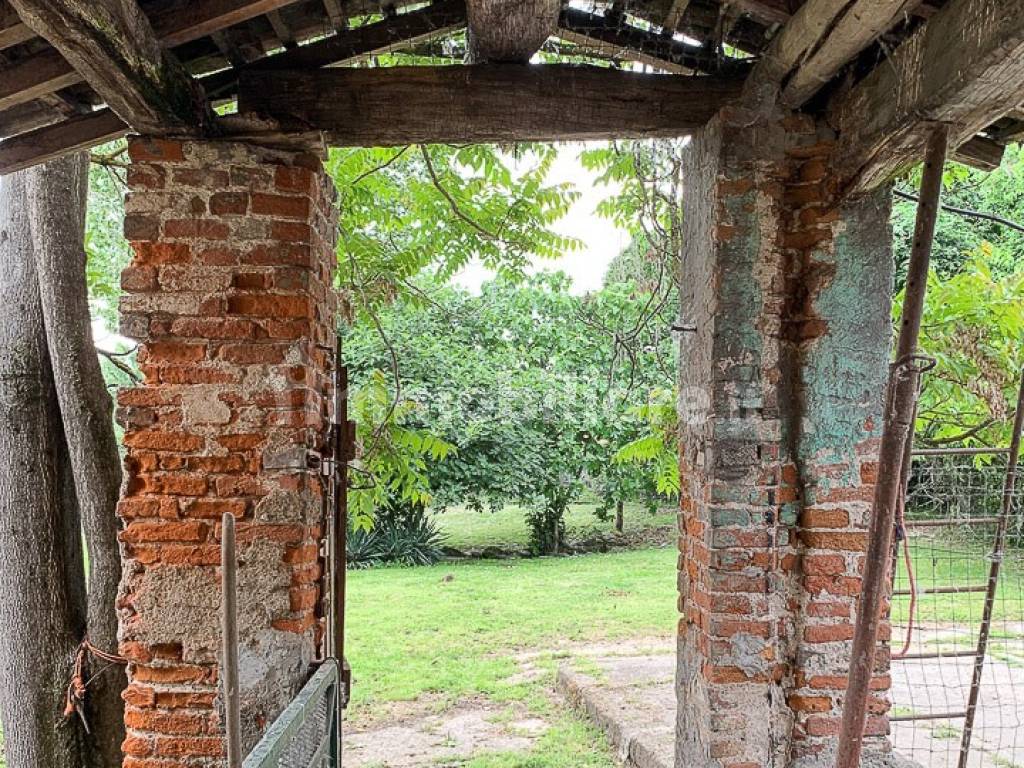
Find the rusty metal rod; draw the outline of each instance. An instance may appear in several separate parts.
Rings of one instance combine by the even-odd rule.
[[[978,593],[985,592],[989,589],[987,585],[983,584],[981,585],[957,586],[952,586],[925,588],[916,590],[916,594],[920,595],[935,594],[955,594]],[[915,593],[910,590],[896,590],[891,594],[895,597],[908,596]]]
[[[993,613],[1005,544],[1008,523],[1013,511],[1015,489],[1024,423],[1024,371],[1022,371],[1017,404],[1003,489],[1001,515],[995,534],[986,594],[968,703],[959,756],[958,768],[966,768],[980,692],[980,687],[990,634]]]
[[[958,719],[966,716],[966,712],[960,711],[956,712],[950,712],[926,714],[902,715],[890,716],[890,722],[903,722],[919,720],[952,719]]]
[[[945,652],[939,651],[908,654],[898,657],[894,657],[893,661],[925,660],[950,658],[973,657],[977,655],[976,649],[967,651],[953,651]]]
[[[950,129],[941,123],[934,128],[927,145],[915,233],[908,269],[899,336],[886,396],[887,410],[879,455],[879,479],[875,487],[867,553],[853,641],[847,692],[845,696],[836,760],[836,768],[855,768],[859,766],[867,714],[867,704],[890,565],[896,510],[901,478],[901,462],[913,424],[912,419],[920,376],[915,359],[923,311],[931,252],[941,193],[943,168]]]
[[[977,447],[975,448],[944,448],[916,449],[912,451],[912,457],[941,456],[956,456],[999,455],[1009,453],[1009,447]]]
[[[979,525],[987,525],[996,524],[1000,521],[999,517],[991,517],[960,518],[955,519],[915,520],[909,520],[905,522],[906,528],[929,528],[952,527]]]
[[[222,520],[221,579],[222,583],[221,618],[223,653],[223,666],[222,675],[224,688],[227,759],[227,768],[241,768],[242,762],[239,679],[237,608],[237,570],[235,520],[231,513],[224,513]]]

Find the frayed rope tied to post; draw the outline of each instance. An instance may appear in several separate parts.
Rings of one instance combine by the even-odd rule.
[[[66,722],[77,713],[81,720],[86,733],[91,733],[85,714],[84,707],[88,686],[114,665],[126,666],[129,660],[121,656],[105,652],[93,645],[86,636],[76,650],[72,671],[72,676],[67,689],[65,709],[63,715]],[[90,655],[107,663],[104,667],[87,679],[86,676],[87,662]]]

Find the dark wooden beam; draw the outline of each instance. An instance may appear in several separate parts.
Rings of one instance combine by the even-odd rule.
[[[472,63],[526,63],[555,32],[559,15],[560,0],[466,0],[468,21],[468,61]]]
[[[92,113],[49,125],[0,141],[0,175],[14,172],[77,150],[86,149],[124,136],[130,129],[111,109],[102,109]]]
[[[684,136],[700,128],[725,104],[737,98],[742,84],[736,79],[639,74],[606,68],[559,65],[508,65],[372,68],[339,68],[310,71],[245,72],[241,77],[239,111],[271,117],[287,128],[323,131],[331,144],[349,146],[387,146],[434,142],[505,142]]]
[[[164,46],[169,48],[210,35],[214,32],[233,26],[292,4],[298,0],[172,0],[152,7],[148,14],[153,27]]]
[[[465,25],[466,21],[465,4],[460,0],[441,0],[427,7],[354,28],[342,30],[331,36],[251,62],[246,69],[259,70],[290,69],[315,69],[332,65],[352,62],[364,57],[391,50],[407,48],[449,33]],[[239,71],[227,70],[204,77],[200,81],[211,98],[221,98],[236,95]]]
[[[983,171],[992,171],[1000,166],[1005,152],[1005,146],[985,137],[977,136],[969,140],[956,149],[953,155],[955,160]]]
[[[714,53],[705,49],[691,46],[668,35],[657,34],[628,24],[617,23],[614,17],[602,16],[571,8],[567,8],[562,11],[559,21],[558,36],[570,43],[608,55],[636,61],[674,74],[688,74],[695,71],[740,76],[750,71],[750,65],[735,59],[720,60]]]
[[[221,29],[234,25],[297,1],[291,0],[174,0],[155,6],[148,2],[150,23],[163,48],[171,48],[209,35]],[[44,57],[35,65],[26,65],[17,83],[0,83],[0,108],[27,102],[71,84],[82,82],[85,78],[63,57],[50,55],[46,52],[37,55]],[[43,0],[30,0],[35,5],[50,6]],[[95,5],[87,0],[78,0],[85,6]]]
[[[212,124],[212,114],[201,89],[173,55],[163,49],[149,21],[135,0],[10,0],[23,21],[39,35],[47,40],[123,120],[138,132],[150,134],[173,132],[202,132]]]
[[[81,77],[56,50],[47,49],[39,53],[25,58],[4,67],[0,73],[0,110],[27,103],[81,81]]]
[[[25,25],[12,7],[3,0],[0,0],[0,51],[12,47],[35,37],[34,33]]]
[[[960,146],[1019,104],[1024,83],[1024,0],[950,0],[864,79],[831,105],[830,120],[840,133],[835,170],[852,192],[875,187],[921,159],[930,125],[939,122],[951,125],[951,145]]]

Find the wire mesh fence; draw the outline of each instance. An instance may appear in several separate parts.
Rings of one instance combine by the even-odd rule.
[[[337,730],[338,726],[336,704],[340,684],[337,664],[329,661],[321,666],[298,695],[278,718],[243,763],[243,768],[335,768],[340,765],[337,755]]]
[[[1007,452],[931,453],[914,457],[893,581],[892,606],[892,735],[895,749],[903,756],[929,768],[963,767],[1006,768],[1024,766],[1024,517],[1021,512],[1024,495],[1018,485],[1008,519],[1006,544],[1001,556],[996,550],[996,532],[1002,505]],[[1001,568],[993,590],[987,649],[980,662],[978,651],[993,559],[1001,558]],[[973,686],[977,688],[972,728],[967,712]],[[976,664],[981,666],[974,686]]]

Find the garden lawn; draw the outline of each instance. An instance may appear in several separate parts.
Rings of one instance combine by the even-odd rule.
[[[524,700],[536,694],[533,684],[508,680],[521,670],[512,655],[518,651],[550,652],[542,661],[554,669],[558,651],[569,643],[634,637],[671,636],[676,622],[676,553],[673,547],[573,557],[451,563],[419,568],[382,568],[350,572],[348,586],[347,653],[355,676],[350,714],[358,719],[372,714],[384,703],[435,694],[450,702],[472,694],[485,694],[496,700]]]
[[[528,547],[529,529],[525,519],[526,509],[520,506],[510,505],[494,512],[480,512],[461,506],[437,512],[434,519],[447,537],[445,544],[464,550],[481,549],[485,547],[522,551]],[[614,520],[601,521],[594,514],[597,505],[593,503],[580,503],[571,505],[565,516],[567,540],[571,543],[599,534],[614,534]],[[655,528],[675,527],[677,511],[671,507],[652,514],[639,504],[626,504],[624,533],[632,534]]]

